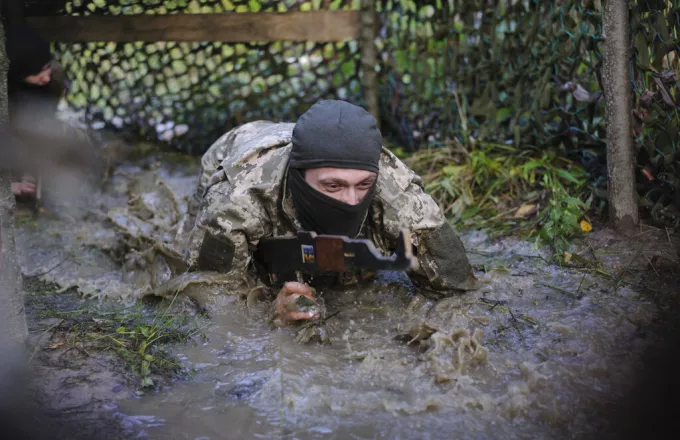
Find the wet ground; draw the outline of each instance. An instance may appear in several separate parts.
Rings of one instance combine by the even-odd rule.
[[[665,353],[668,337],[660,323],[672,323],[678,286],[676,257],[664,230],[644,229],[635,237],[623,238],[598,226],[582,243],[567,267],[552,265],[527,242],[514,239],[492,239],[482,232],[466,232],[462,237],[484,286],[478,291],[434,303],[418,293],[403,274],[382,272],[374,283],[342,291],[320,291],[330,313],[339,312],[326,322],[331,345],[299,344],[290,328],[272,330],[265,320],[265,305],[248,308],[234,297],[226,299],[220,308],[211,310],[207,341],[172,346],[170,350],[193,375],[173,381],[159,381],[156,390],[138,394],[138,385],[110,353],[70,353],[78,362],[63,363],[61,358],[70,345],[53,330],[54,322],[32,312],[30,324],[37,354],[39,385],[58,414],[80,408],[90,418],[110,421],[107,427],[123,438],[176,439],[325,438],[384,439],[417,438],[430,439],[615,438],[630,425],[630,413],[643,414],[642,408],[628,404],[637,395],[649,353]],[[125,210],[131,179],[155,173],[176,193],[180,211],[194,187],[197,161],[161,161],[159,167],[129,164],[119,168],[103,188],[91,181],[71,180],[53,187],[62,189],[43,216],[20,219],[17,241],[25,277],[55,284],[78,302],[75,292],[102,298],[110,303],[134,298],[135,290],[117,264],[128,240],[106,215],[114,208]],[[44,301],[59,301],[57,294],[50,293]]]

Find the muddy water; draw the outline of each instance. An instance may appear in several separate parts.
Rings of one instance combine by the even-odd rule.
[[[265,322],[265,305],[249,309],[234,300],[213,314],[207,343],[173,347],[185,367],[194,371],[190,379],[135,399],[123,400],[117,411],[135,417],[136,424],[129,426],[131,436],[154,439],[345,438],[366,439],[443,438],[583,438],[610,430],[605,413],[625,394],[641,355],[654,336],[644,332],[656,315],[656,308],[632,287],[611,288],[604,280],[546,264],[529,243],[511,240],[493,241],[482,233],[467,233],[463,238],[484,285],[479,291],[436,302],[425,299],[401,273],[381,273],[374,283],[343,291],[320,291],[330,313],[339,312],[327,322],[331,346],[299,345],[291,328],[272,330]],[[55,204],[54,215],[23,223],[18,237],[24,273],[39,275],[64,286],[77,285],[82,292],[104,297],[125,297],[131,290],[105,250],[114,249],[118,238],[98,213],[126,204],[125,191],[129,176],[150,171],[130,166],[117,175],[103,193],[90,185],[86,193]],[[163,166],[157,172],[182,197],[193,191],[194,176]],[[614,266],[627,264],[636,249],[614,254],[595,253],[600,260]]]
[[[158,416],[165,420],[164,426],[148,430],[150,438],[253,438],[257,437],[324,438],[331,434],[338,438],[450,438],[454,432],[457,438],[563,438],[589,434],[600,427],[599,410],[622,395],[636,357],[646,342],[637,331],[649,321],[653,309],[628,289],[618,295],[605,294],[595,285],[580,289],[584,296],[575,300],[556,290],[534,286],[540,280],[575,291],[581,279],[534,265],[532,261],[511,263],[510,273],[490,273],[488,287],[481,292],[423,307],[441,342],[427,351],[394,340],[402,323],[414,319],[403,312],[414,294],[407,286],[390,284],[390,276],[365,291],[335,292],[324,294],[330,310],[342,310],[329,324],[332,347],[299,346],[289,330],[272,331],[238,307],[215,319],[207,345],[177,349],[187,366],[197,369],[194,381],[123,405],[127,411]],[[453,332],[483,330],[480,343],[487,351],[486,361],[473,362],[469,353],[460,355],[461,342],[449,337]],[[480,302],[481,298],[508,303],[494,307]]]

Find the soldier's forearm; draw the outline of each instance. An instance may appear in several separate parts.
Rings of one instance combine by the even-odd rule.
[[[175,277],[148,293],[150,295],[172,298],[179,293],[190,298],[203,309],[215,302],[219,296],[228,295],[237,295],[250,298],[251,293],[265,286],[258,286],[256,281],[250,275],[239,270],[224,273],[204,271],[198,272],[187,272]]]
[[[409,275],[419,284],[437,291],[454,293],[456,291],[475,289],[475,279],[463,245],[456,233],[448,223],[443,223],[440,227],[433,230],[420,232],[418,234],[419,245],[417,251],[418,266]]]

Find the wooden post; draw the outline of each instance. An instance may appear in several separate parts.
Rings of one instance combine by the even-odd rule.
[[[638,224],[639,218],[634,169],[634,148],[632,136],[631,109],[631,86],[629,76],[630,53],[629,48],[629,11],[628,2],[624,0],[610,0],[605,2],[603,20],[604,39],[603,82],[606,116],[608,187],[608,199],[610,219],[615,229],[622,231],[632,231]]]
[[[375,118],[380,130],[380,115],[377,82],[377,77],[375,69],[376,65],[376,53],[375,42],[377,23],[377,17],[375,4],[375,0],[361,0],[360,7],[360,34],[359,38],[361,59],[360,66],[362,72],[364,93],[367,109]]]
[[[0,163],[0,324],[0,345],[4,346],[22,344],[26,341],[28,334],[24,311],[24,303],[22,277],[17,259],[15,243],[15,223],[14,219],[15,199],[11,189],[11,170],[3,168]],[[2,21],[0,19],[0,125],[8,124],[8,102],[7,75],[9,68],[9,61],[6,54],[4,28]],[[0,139],[0,148],[12,148],[7,144],[8,139]]]

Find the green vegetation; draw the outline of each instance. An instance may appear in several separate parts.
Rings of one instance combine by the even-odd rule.
[[[570,238],[580,234],[589,224],[580,224],[590,205],[587,188],[588,176],[582,167],[561,157],[550,151],[520,150],[509,146],[493,144],[484,144],[469,151],[461,145],[452,143],[448,146],[435,149],[423,149],[406,159],[410,166],[422,176],[426,190],[434,197],[449,218],[459,226],[470,228],[488,228],[497,233],[516,232],[535,237],[537,243],[551,246],[555,256],[562,256],[570,245]]]
[[[53,344],[53,348],[74,348],[88,355],[90,351],[111,353],[123,361],[126,368],[141,388],[154,387],[153,377],[174,377],[182,372],[181,366],[166,348],[169,344],[185,343],[197,338],[205,338],[204,332],[208,324],[207,320],[200,316],[192,316],[185,312],[172,312],[174,300],[164,306],[138,303],[133,306],[109,305],[83,301],[73,295],[65,293],[56,294],[54,286],[35,280],[27,280],[26,287],[29,294],[27,301],[28,311],[38,319],[56,318],[60,321],[43,331],[62,335],[61,341]]]

